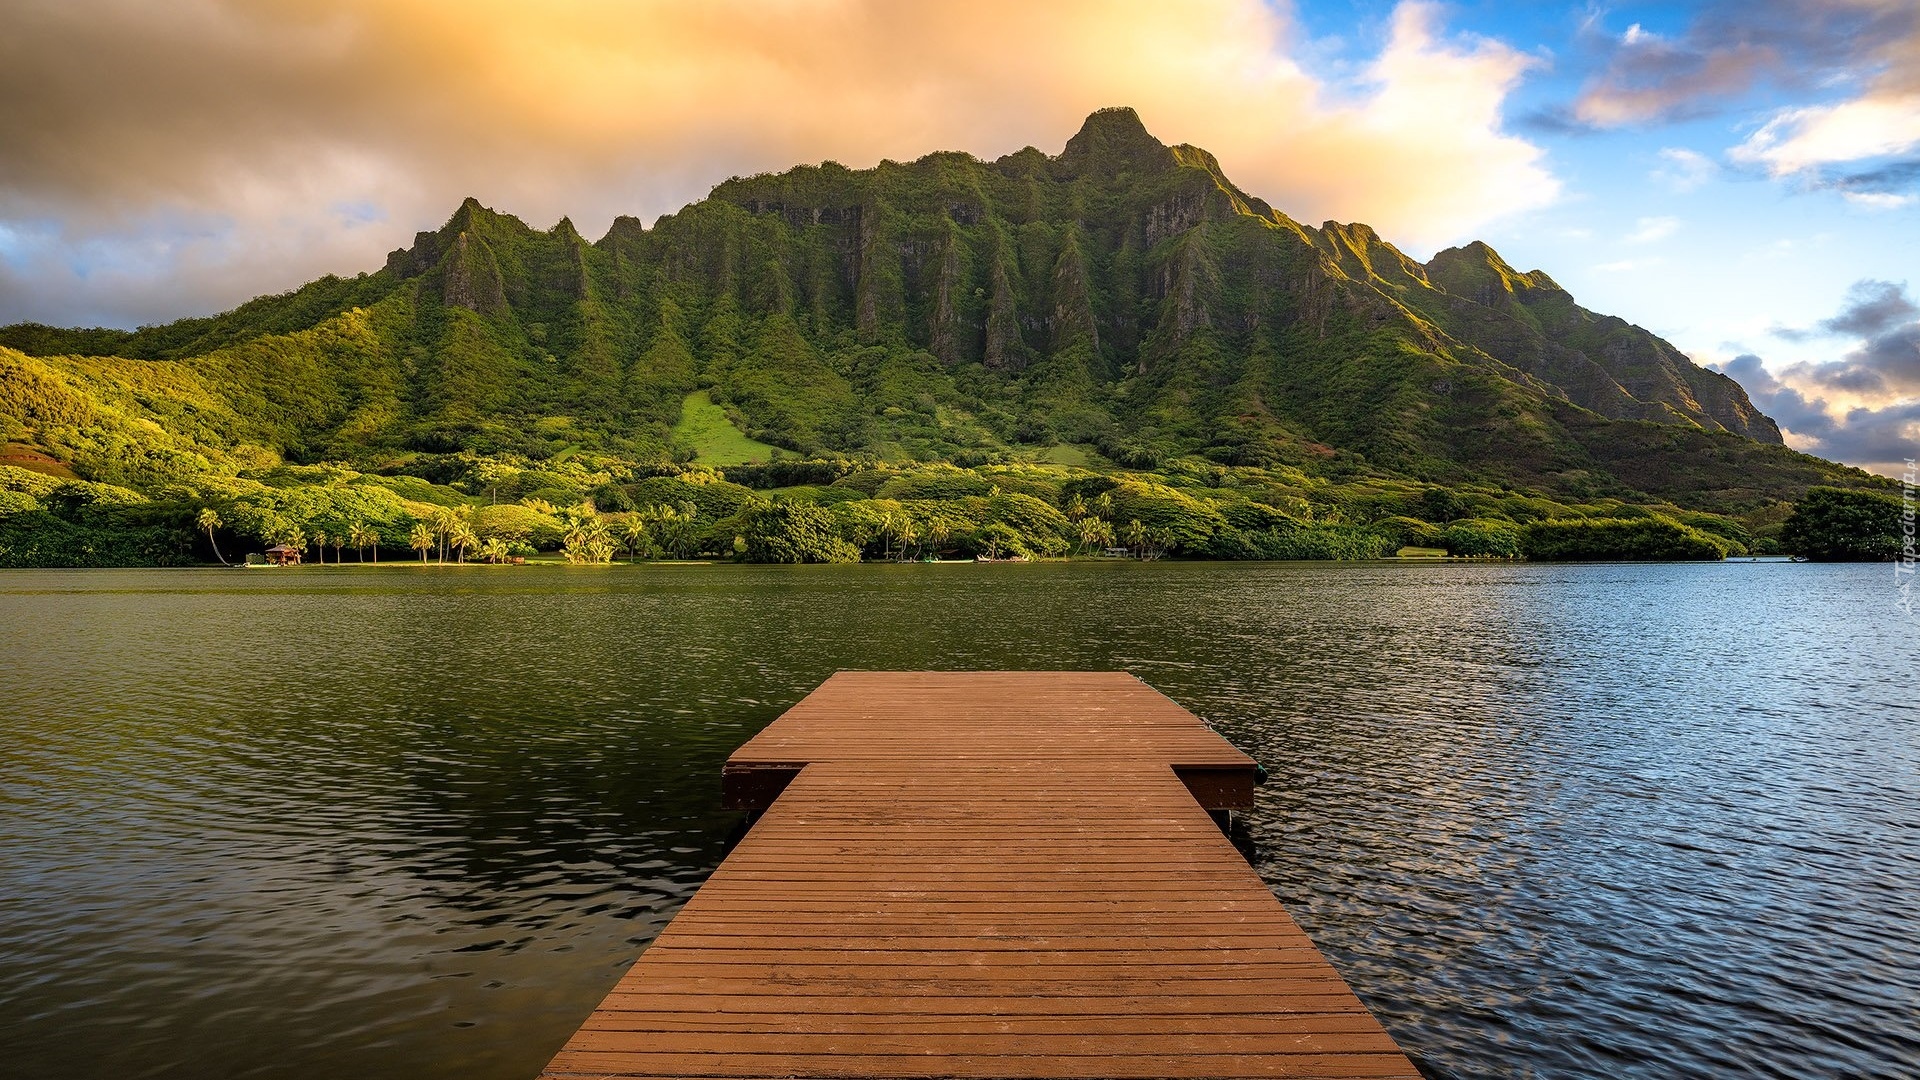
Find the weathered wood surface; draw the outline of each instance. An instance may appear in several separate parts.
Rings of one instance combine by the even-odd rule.
[[[617,1077],[1417,1077],[1398,1048],[1227,841],[1175,768],[1252,783],[1252,762],[1171,701],[1125,673],[840,673],[736,752],[728,767],[733,802],[749,807],[763,797],[770,769],[784,786],[749,833],[548,1066],[548,1078]]]

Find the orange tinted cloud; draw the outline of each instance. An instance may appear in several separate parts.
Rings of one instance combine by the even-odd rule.
[[[163,5],[111,0],[83,4],[13,0],[0,68],[0,230],[12,269],[0,281],[0,320],[53,302],[49,288],[130,296],[141,317],[223,305],[330,270],[366,268],[470,194],[543,225],[569,213],[591,234],[618,212],[649,216],[675,209],[726,176],[833,158],[855,167],[949,148],[992,157],[1032,144],[1055,153],[1087,113],[1104,105],[1133,104],[1157,136],[1212,149],[1239,184],[1302,219],[1366,220],[1393,238],[1427,246],[1460,239],[1490,219],[1550,202],[1558,190],[1536,147],[1501,130],[1501,103],[1531,61],[1497,42],[1449,40],[1429,5],[1405,2],[1360,85],[1330,87],[1295,64],[1295,27],[1260,0],[901,3],[873,0],[674,3],[591,0],[534,5],[515,0],[191,0]],[[92,251],[83,280],[62,281],[55,264]]]

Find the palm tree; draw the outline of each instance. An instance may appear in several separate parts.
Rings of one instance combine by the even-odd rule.
[[[508,543],[499,537],[490,537],[483,542],[478,549],[477,555],[488,563],[497,564],[506,562],[510,556]]]
[[[696,522],[698,515],[698,506],[690,500],[683,500],[678,505],[678,512],[674,529],[675,553],[682,558],[690,558],[698,553],[699,545],[699,537]]]
[[[411,527],[408,536],[409,543],[412,548],[419,552],[421,562],[425,566],[427,559],[427,551],[436,545],[436,535],[432,527],[424,522],[418,522]]]
[[[278,531],[277,535],[274,539],[279,544],[292,549],[297,553],[307,546],[307,537],[303,530],[297,525],[283,525]]]
[[[224,523],[217,511],[209,506],[200,510],[196,520],[198,527],[205,530],[209,538],[209,543],[217,559],[224,565],[229,565],[217,548],[214,535],[216,529],[223,527]]]
[[[635,513],[623,522],[621,528],[621,536],[628,551],[630,564],[636,560],[638,547],[649,539],[649,523],[643,513]]]
[[[1081,549],[1083,553],[1092,549],[1095,545],[1104,546],[1112,540],[1112,528],[1109,523],[1093,516],[1086,516],[1079,520],[1079,532],[1081,540]]]
[[[1147,535],[1147,529],[1139,519],[1135,518],[1130,520],[1122,534],[1130,549],[1135,549],[1137,553],[1143,553]]]
[[[916,544],[918,540],[918,535],[911,518],[904,515],[897,529],[900,546],[899,559],[905,562],[908,558],[907,548],[909,544]]]
[[[374,560],[377,564],[378,533],[363,523],[356,523],[348,529],[349,540],[356,549],[357,556],[361,561],[365,561],[367,548],[371,548],[374,554]]]
[[[601,518],[591,502],[584,502],[566,513],[566,518],[572,522],[564,537],[564,555],[570,563],[599,563],[610,562],[616,549],[606,520]]]
[[[434,512],[432,525],[436,539],[436,555],[439,562],[444,564],[450,546],[449,539],[452,530],[460,520],[455,511],[445,508],[439,508]]]
[[[329,538],[325,532],[316,530],[311,541],[316,549],[316,560],[319,565],[325,565],[324,558],[324,550]]]
[[[456,550],[456,562],[464,562],[464,551],[469,547],[478,545],[480,541],[472,527],[463,521],[456,521],[447,533],[448,544]]]

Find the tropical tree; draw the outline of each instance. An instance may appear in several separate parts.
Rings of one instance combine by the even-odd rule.
[[[1082,554],[1097,546],[1104,547],[1112,541],[1113,533],[1110,523],[1091,515],[1080,518],[1078,525]]]
[[[1023,538],[1017,529],[1003,522],[994,521],[986,524],[973,532],[972,541],[975,548],[989,559],[999,559],[1003,551],[1010,555],[1021,556],[1028,554]]]
[[[698,553],[700,539],[696,522],[699,515],[699,507],[691,500],[682,500],[677,504],[673,528],[673,553],[680,558],[690,558]]]
[[[410,528],[408,535],[409,546],[418,552],[422,565],[426,563],[428,550],[434,548],[436,543],[436,532],[430,525],[424,522],[418,522]]]
[[[917,530],[911,518],[903,514],[896,529],[900,545],[899,559],[906,562],[909,557],[908,546],[917,544],[919,538]]]
[[[472,471],[473,478],[489,488],[490,504],[497,504],[498,500],[497,490],[500,481],[513,475],[517,470],[496,461],[487,460],[479,463]]]
[[[1426,490],[1420,498],[1419,516],[1428,522],[1444,525],[1464,516],[1466,512],[1464,504],[1456,494],[1445,488],[1436,487]]]
[[[365,562],[367,551],[372,550],[372,561],[377,564],[377,554],[380,537],[378,532],[360,521],[349,528],[349,540],[356,549],[357,557]]]
[[[608,524],[598,513],[591,502],[584,502],[563,512],[563,520],[570,522],[564,537],[563,555],[571,564],[610,562],[616,549]]]
[[[665,553],[677,558],[689,558],[698,551],[699,535],[695,520],[698,515],[698,507],[690,501],[683,500],[676,505],[651,505],[640,513],[650,528],[655,546]]]
[[[324,554],[325,547],[329,541],[329,537],[324,531],[316,530],[312,536],[311,542],[316,551],[316,560],[319,565],[325,565]]]
[[[443,565],[451,546],[450,537],[454,527],[462,522],[457,512],[448,508],[438,508],[433,512],[432,523],[435,538],[436,558]]]
[[[1787,551],[1817,561],[1875,561],[1897,559],[1912,536],[1912,517],[1906,517],[1902,499],[1874,492],[1815,486],[1795,505],[1781,532],[1780,541]]]
[[[1148,533],[1146,528],[1138,518],[1130,520],[1124,529],[1122,535],[1130,550],[1134,551],[1138,555],[1144,555],[1145,545],[1147,541]]]
[[[465,550],[469,547],[478,546],[480,542],[472,527],[463,520],[458,520],[451,525],[447,533],[447,543],[455,552],[457,562],[463,562]]]
[[[772,563],[831,563],[860,561],[860,549],[840,535],[831,516],[824,509],[807,503],[783,500],[755,507],[743,515],[743,532],[735,550],[748,561]]]
[[[282,523],[276,527],[274,536],[270,538],[275,543],[293,549],[297,552],[304,549],[307,545],[307,538],[305,532],[297,525],[289,523]]]
[[[219,551],[214,536],[215,530],[224,526],[224,522],[216,510],[210,507],[201,508],[196,520],[198,527],[206,531],[209,538],[209,544],[217,558],[223,565],[227,565],[227,561]]]
[[[620,534],[629,555],[630,564],[636,560],[639,548],[650,543],[650,524],[645,514],[636,512],[621,523]]]
[[[510,557],[509,543],[497,537],[487,539],[479,545],[477,552],[478,557],[489,563],[496,564],[507,562]]]

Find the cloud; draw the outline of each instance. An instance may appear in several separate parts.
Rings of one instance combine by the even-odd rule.
[[[1869,210],[1892,210],[1901,209],[1920,201],[1915,196],[1885,192],[1864,192],[1842,191],[1840,196],[1850,204]]]
[[[1662,165],[1649,174],[1650,179],[1663,184],[1678,193],[1688,193],[1701,187],[1719,172],[1718,165],[1705,155],[1689,149],[1668,147],[1659,151]]]
[[[1747,353],[1714,367],[1739,381],[1759,407],[1781,425],[1791,446],[1886,473],[1920,454],[1920,309],[1903,283],[1865,280],[1855,283],[1840,311],[1812,328],[1776,332],[1799,341],[1825,335],[1852,339],[1851,346],[1836,360],[1823,363],[1798,363],[1774,373],[1757,354]]]
[[[1836,105],[1783,109],[1728,155],[1737,162],[1759,166],[1775,177],[1807,173],[1827,165],[1847,163],[1905,153],[1920,145],[1920,93],[1902,94],[1872,92]]]
[[[1601,55],[1601,70],[1585,84],[1571,110],[1574,119],[1594,127],[1619,127],[1688,119],[1720,112],[1763,85],[1806,93],[1883,72],[1886,85],[1896,88],[1907,80],[1897,69],[1911,65],[1915,36],[1920,33],[1920,12],[1904,0],[1716,0],[1705,5],[1681,35],[1669,37],[1640,32],[1611,37],[1599,32],[1597,18],[1589,20],[1588,45]]]
[[[1640,217],[1636,222],[1635,229],[1621,240],[1624,244],[1641,245],[1655,243],[1672,235],[1680,229],[1682,222],[1677,218],[1668,216]]]
[[[1709,365],[1738,381],[1758,408],[1781,426],[1786,443],[1794,448],[1890,475],[1900,472],[1905,462],[1920,455],[1920,400],[1897,401],[1879,406],[1835,407],[1822,398],[1809,396],[1790,382],[1774,376],[1756,354],[1742,354],[1723,364]]]
[[[1594,127],[1611,128],[1658,120],[1685,119],[1704,114],[1713,99],[1741,93],[1753,86],[1758,69],[1768,65],[1772,57],[1764,50],[1743,46],[1703,53],[1691,53],[1659,38],[1646,36],[1624,43],[1610,73],[1576,99],[1572,112],[1574,120]]]
[[[1920,308],[1906,293],[1906,284],[1867,279],[1856,282],[1851,288],[1845,305],[1838,314],[1821,322],[1820,327],[1831,334],[1871,338],[1900,328],[1920,317]]]
[[[1909,0],[1713,0],[1674,38],[1644,32],[1636,25],[1617,37],[1599,31],[1599,15],[1590,16],[1584,36],[1590,51],[1601,56],[1600,71],[1586,82],[1572,106],[1559,111],[1565,122],[1603,129],[1684,121],[1758,103],[1762,90],[1801,98],[1799,102],[1753,116],[1754,129],[1725,155],[1732,167],[1792,181],[1802,190],[1829,190],[1862,210],[1879,211],[1903,208],[1916,200],[1903,190],[1914,181],[1906,162],[1886,160],[1920,149],[1920,7]],[[1698,186],[1710,174],[1697,154],[1687,167],[1660,169],[1654,177],[1682,191]]]
[[[1834,186],[1853,191],[1889,191],[1920,182],[1920,157],[1881,163],[1872,168],[1839,175],[1831,179]]]
[[[0,319],[121,322],[212,310],[331,271],[370,269],[469,194],[542,225],[569,214],[591,233],[620,212],[649,216],[677,209],[725,177],[829,159],[860,166],[951,148],[993,158],[1031,143],[1055,153],[1088,112],[1106,105],[1133,104],[1157,136],[1210,148],[1240,185],[1305,219],[1364,219],[1395,238],[1432,245],[1462,239],[1482,223],[1550,203],[1559,191],[1538,147],[1503,130],[1502,106],[1534,60],[1497,42],[1446,35],[1434,7],[1409,0],[1397,7],[1385,46],[1349,85],[1313,78],[1292,57],[1306,48],[1283,6],[1248,0],[931,4],[844,0],[780,3],[584,0],[556,7],[509,0],[207,0],[161,5],[132,0],[10,0],[0,64]]]

